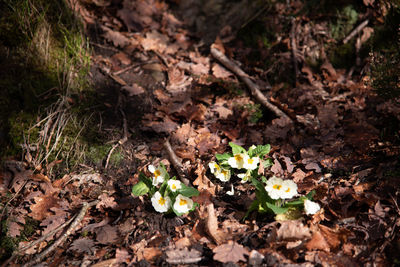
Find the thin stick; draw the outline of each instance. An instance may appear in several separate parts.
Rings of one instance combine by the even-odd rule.
[[[188,186],[189,185],[189,181],[186,177],[183,166],[180,159],[175,153],[173,150],[171,145],[168,139],[167,139],[164,144],[164,146],[165,150],[166,150],[171,162],[175,169],[178,173],[178,175],[184,184]]]
[[[38,263],[47,255],[54,250],[66,240],[67,238],[75,229],[83,219],[86,213],[89,208],[95,205],[100,201],[96,200],[89,203],[85,202],[84,202],[82,207],[78,214],[77,215],[63,235],[62,235],[51,245],[41,253],[37,255],[34,259],[27,263],[22,266],[31,266]]]
[[[128,129],[127,122],[125,114],[121,108],[120,107],[120,111],[122,115],[123,123],[123,134],[124,132],[123,138],[122,138],[112,147],[107,156],[106,162],[105,165],[106,170],[108,167],[109,161],[113,152],[119,145],[123,145],[128,139]]]
[[[293,121],[292,119],[276,106],[271,103],[264,95],[260,90],[258,85],[252,82],[248,75],[242,70],[233,62],[227,58],[224,54],[217,49],[211,46],[211,54],[226,67],[233,72],[247,85],[251,92],[251,93],[256,99],[260,103],[273,112],[279,117],[287,118],[289,121]]]
[[[347,37],[343,39],[343,43],[346,44],[348,42],[364,28],[368,25],[369,21],[369,19],[367,19],[365,20],[354,29]]]

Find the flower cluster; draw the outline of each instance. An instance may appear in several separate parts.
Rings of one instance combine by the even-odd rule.
[[[185,185],[174,177],[170,178],[170,177],[163,164],[161,164],[157,167],[149,164],[148,169],[152,176],[151,178],[146,177],[143,173],[139,173],[139,182],[132,187],[132,194],[135,196],[140,196],[148,193],[151,197],[151,202],[155,210],[161,213],[165,213],[173,211],[178,216],[182,215],[194,210],[197,205],[191,198],[192,196],[196,196],[200,193],[195,188]]]
[[[232,148],[232,153],[218,154],[217,153],[216,157],[219,162],[219,164],[213,161],[209,163],[209,168],[212,174],[218,179],[224,182],[228,182],[231,178],[233,171],[239,170],[244,172],[236,173],[243,183],[249,181],[253,175],[257,173],[259,166],[262,157],[269,153],[270,147],[269,145],[263,146],[262,145],[256,146],[251,146],[247,152],[243,147],[242,147],[231,142],[229,143]],[[265,164],[270,165],[270,161],[265,161],[263,165],[265,166]]]
[[[218,162],[213,161],[209,163],[209,167],[210,171],[215,177],[223,182],[228,182],[234,174],[241,179],[242,183],[249,181],[255,186],[257,199],[251,205],[245,217],[247,217],[251,211],[256,210],[260,212],[272,212],[277,215],[284,215],[278,218],[293,218],[293,214],[299,214],[302,209],[308,215],[314,214],[320,210],[319,204],[312,201],[312,192],[306,196],[302,196],[295,198],[298,194],[298,188],[296,183],[291,180],[286,180],[273,176],[268,179],[263,176],[261,178],[262,182],[259,181],[259,170],[268,167],[272,165],[272,159],[264,159],[266,155],[270,152],[270,145],[264,145],[252,146],[247,150],[242,147],[231,142],[229,144],[232,149],[232,153],[216,154],[216,158]],[[232,189],[226,193],[230,195],[234,194],[234,189],[232,184]]]

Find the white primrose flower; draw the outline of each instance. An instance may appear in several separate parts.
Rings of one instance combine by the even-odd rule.
[[[248,170],[252,170],[257,169],[259,161],[259,157],[253,157],[251,158],[247,155],[245,155],[243,160],[244,162],[243,167]]]
[[[217,178],[223,182],[225,182],[229,181],[231,177],[231,173],[230,170],[223,169],[222,168],[220,172],[215,174],[216,178]]]
[[[307,215],[312,215],[316,213],[320,210],[320,205],[318,203],[311,201],[307,199],[304,202],[304,209]]]
[[[284,199],[288,199],[292,198],[297,194],[297,190],[298,188],[296,183],[291,180],[284,180],[282,186],[283,184],[283,190],[281,198]]]
[[[284,190],[283,181],[284,183],[283,179],[273,176],[267,180],[265,188],[269,196],[273,199],[277,199],[282,198],[283,194],[283,188]]]
[[[172,180],[172,179],[168,181],[168,185],[170,189],[172,192],[176,192],[177,190],[181,189],[182,185],[181,186],[181,181],[177,180]]]
[[[242,169],[244,165],[244,159],[246,155],[241,153],[240,154],[236,154],[228,159],[228,164],[233,168]]]
[[[215,162],[213,161],[209,163],[209,167],[212,174],[215,174],[220,172],[221,171],[221,167]]]
[[[160,166],[156,168],[155,167],[154,165],[149,165],[148,168],[149,171],[153,174],[152,183],[155,187],[156,186],[159,184],[164,182],[166,175],[167,174],[165,170]]]
[[[168,211],[170,209],[171,205],[171,200],[168,196],[164,197],[157,191],[153,196],[151,199],[152,204],[154,208],[157,212],[163,213]]]
[[[193,200],[180,194],[176,197],[173,207],[179,213],[186,213],[190,211],[192,209],[193,205]]]

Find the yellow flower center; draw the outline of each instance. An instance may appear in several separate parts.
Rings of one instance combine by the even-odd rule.
[[[226,170],[222,170],[221,172],[225,177],[228,173],[228,171]]]
[[[220,168],[218,164],[215,164],[214,167],[215,169],[219,170]]]
[[[159,198],[158,202],[161,206],[165,205],[166,200],[162,197],[160,197],[160,200]]]
[[[171,187],[174,191],[176,189],[176,185],[174,184],[173,183]]]
[[[273,188],[277,190],[280,190],[282,186],[283,185],[273,185]]]
[[[243,159],[243,157],[239,154],[238,154],[234,156],[235,160],[238,161],[242,161]]]
[[[161,175],[161,174],[160,170],[156,169],[158,170],[155,170],[154,175],[157,177]]]
[[[289,191],[290,193],[290,188],[289,188],[286,190],[284,191],[288,193]]]
[[[187,204],[187,200],[181,199],[180,200],[179,205],[181,205],[182,206]]]
[[[248,164],[251,164],[249,165],[253,164],[254,160],[255,159],[248,159]]]

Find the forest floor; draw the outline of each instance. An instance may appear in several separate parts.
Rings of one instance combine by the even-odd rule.
[[[319,14],[319,5],[313,10],[300,1],[272,1],[262,6],[248,6],[244,15],[239,12],[235,18],[220,15],[233,8],[218,1],[169,1],[146,0],[138,1],[71,1],[71,8],[82,18],[92,51],[90,75],[91,82],[99,97],[96,130],[106,137],[101,141],[110,145],[99,164],[80,164],[79,168],[60,176],[47,171],[64,160],[60,155],[46,166],[31,168],[32,158],[25,153],[23,162],[8,158],[0,176],[2,203],[2,232],[19,243],[7,247],[3,236],[1,252],[4,265],[83,266],[168,266],[186,264],[196,266],[392,266],[399,264],[400,238],[400,157],[400,103],[398,98],[387,99],[378,94],[371,77],[372,59],[371,47],[380,25],[384,25],[387,14],[384,4],[365,0],[349,11],[349,5],[340,4],[345,15],[335,20]],[[209,163],[216,160],[214,155],[230,152],[229,141],[247,148],[253,145],[272,145],[267,157],[273,165],[259,170],[259,174],[293,180],[302,196],[314,191],[313,200],[322,207],[316,214],[296,216],[296,220],[276,220],[273,214],[253,212],[242,220],[256,196],[253,184],[233,175],[227,183],[217,179],[209,170]],[[187,180],[201,193],[193,198],[199,205],[193,212],[180,216],[158,213],[147,196],[134,197],[131,192],[141,172],[150,178],[149,165],[157,165],[162,162],[170,174]],[[88,100],[80,94],[66,100],[72,107]],[[236,71],[228,68],[223,56],[228,57],[228,65],[236,65]],[[166,148],[167,140],[173,150]]]

